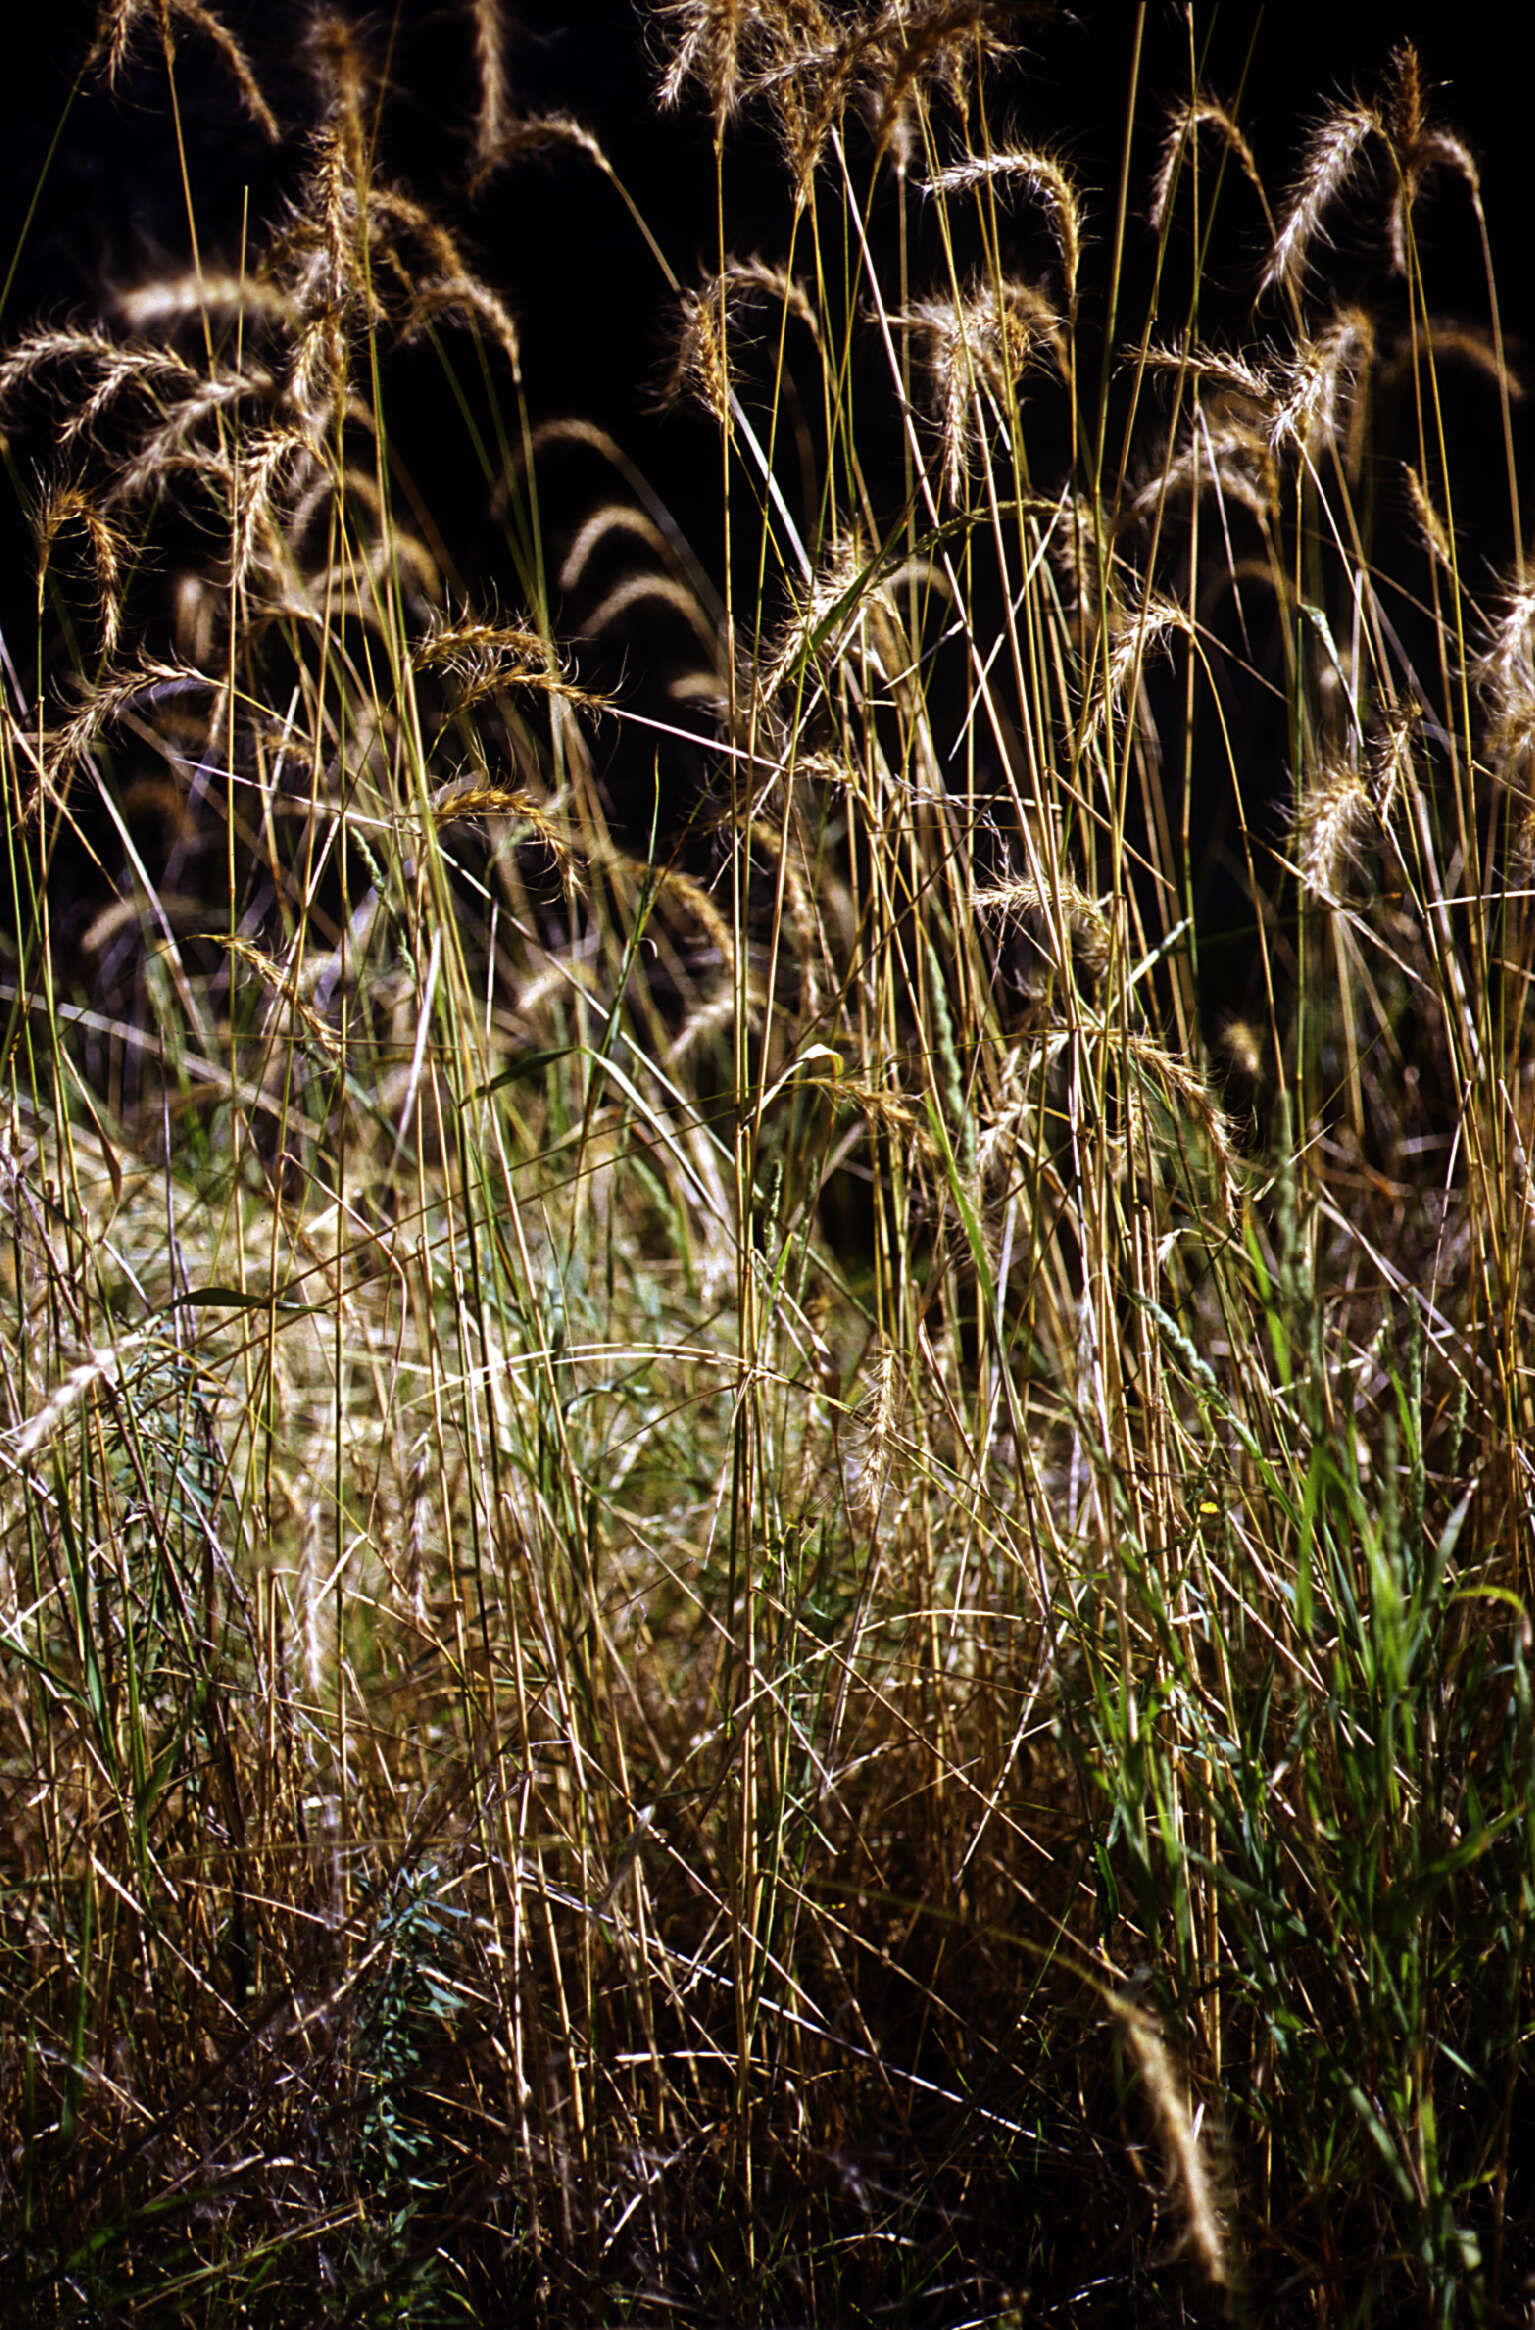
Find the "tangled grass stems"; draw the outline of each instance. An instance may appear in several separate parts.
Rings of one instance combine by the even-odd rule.
[[[1528,1263],[1530,591],[1475,568],[1440,372],[1456,362],[1514,435],[1500,323],[1439,323],[1419,213],[1437,174],[1482,200],[1468,148],[1431,120],[1411,52],[1313,134],[1255,280],[1223,312],[1212,249],[1261,173],[1236,113],[1191,80],[1104,249],[1065,163],[1024,129],[1002,10],[776,3],[663,10],[665,103],[705,105],[717,247],[687,293],[655,240],[657,311],[683,312],[676,417],[724,502],[700,546],[610,431],[529,409],[522,328],[458,225],[388,172],[390,107],[344,18],[314,33],[315,120],[283,219],[0,358],[7,432],[68,456],[38,497],[37,642],[6,674],[6,1047],[0,1146],[0,1939],[4,2240],[17,2320],[836,2320],[1498,2318],[1525,2272],[1535,1702],[1530,1683]],[[470,8],[475,194],[525,150],[583,150],[626,219],[645,205],[568,116],[522,117],[501,10]],[[489,550],[426,510],[401,448],[431,347],[505,533]],[[785,148],[782,237],[741,258],[726,149],[754,110]],[[1398,267],[1362,301],[1321,285],[1327,230],[1368,201]],[[624,794],[631,735],[702,772],[683,797]],[[1206,281],[1178,313],[1162,260],[1187,202]],[[1202,896],[1215,874],[1241,889],[1240,985]],[[656,719],[634,642],[679,638]],[[446,322],[480,341],[483,407],[451,369]],[[100,45],[120,81],[141,8],[114,6]],[[1238,743],[1252,704],[1282,741],[1265,767]]]

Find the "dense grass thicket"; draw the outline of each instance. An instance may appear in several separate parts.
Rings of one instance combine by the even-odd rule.
[[[495,0],[433,24],[472,95],[453,202],[399,172],[390,23],[296,9],[283,89],[202,0],[110,0],[83,69],[180,155],[188,71],[283,198],[219,210],[185,169],[181,248],[83,314],[5,317],[0,430],[36,546],[36,630],[4,639],[0,1020],[0,2220],[7,2321],[57,2323],[1516,2323],[1529,2302],[1535,1841],[1530,1185],[1535,591],[1520,549],[1519,417],[1476,161],[1403,45],[1294,134],[1288,178],[1259,165],[1236,94],[1205,85],[1196,9],[1181,87],[1151,86],[1129,13],[1094,35],[1123,105],[1119,176],[1085,186],[1015,44],[1059,33],[992,0],[698,0],[645,9],[661,150],[697,172],[701,275],[577,117],[527,112]],[[473,204],[517,186],[534,222],[579,178],[611,205],[612,251],[570,263],[652,273],[655,379],[690,474],[686,524],[631,439],[526,394],[522,341]]]

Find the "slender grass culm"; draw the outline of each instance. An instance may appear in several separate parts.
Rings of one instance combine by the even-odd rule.
[[[1477,162],[1405,43],[1293,137],[1288,180],[1204,69],[1197,7],[1177,85],[1153,85],[1140,19],[1115,20],[1118,173],[1097,184],[1034,99],[1019,10],[984,0],[688,0],[639,8],[666,168],[687,173],[691,241],[590,125],[529,97],[498,0],[433,12],[294,7],[271,37],[204,0],[106,0],[74,102],[132,104],[181,205],[140,278],[107,281],[95,313],[4,316],[0,441],[34,566],[4,601],[5,910],[0,917],[0,2234],[8,2321],[32,2323],[1511,2324],[1529,2307],[1535,1824],[1529,1235],[1535,610],[1519,510],[1520,418]],[[552,183],[654,289],[629,423],[554,402],[485,220],[553,214]],[[236,204],[200,188],[192,86],[253,158]],[[427,91],[451,92],[460,168],[439,199],[408,168]]]

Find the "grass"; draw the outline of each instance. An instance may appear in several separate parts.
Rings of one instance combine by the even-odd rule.
[[[528,401],[518,327],[469,237],[391,173],[390,60],[338,15],[316,19],[299,122],[210,9],[108,7],[95,68],[170,96],[197,53],[251,134],[292,141],[288,202],[225,249],[187,184],[187,264],[10,339],[0,405],[38,548],[37,632],[7,665],[0,1489],[0,2180],[16,2322],[1492,2322],[1522,2319],[1535,1781],[1530,1612],[1529,957],[1535,595],[1486,545],[1520,537],[1514,405],[1474,155],[1431,111],[1411,49],[1319,120],[1281,192],[1194,61],[1169,111],[1127,33],[1123,176],[1088,203],[1063,149],[1031,142],[1005,11],[703,5],[654,12],[666,101],[712,128],[714,263],[687,282],[589,129],[521,113],[494,0],[465,11],[473,172],[595,173],[649,252],[712,538],[690,541],[624,445]],[[487,552],[422,496],[420,398],[461,428],[500,533]],[[751,125],[779,142],[782,209],[742,257],[732,157]],[[1474,259],[1443,322],[1430,238],[1446,215]]]

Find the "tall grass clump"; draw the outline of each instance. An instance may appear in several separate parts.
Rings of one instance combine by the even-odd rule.
[[[0,1491],[0,2225],[16,2322],[1515,2321],[1529,2267],[1529,1931],[1535,1872],[1528,1272],[1535,603],[1522,554],[1517,409],[1476,162],[1403,46],[1302,136],[1287,185],[1196,72],[1157,87],[1128,28],[1120,175],[1094,186],[1035,118],[1015,13],[981,0],[642,9],[663,118],[712,246],[697,272],[576,115],[526,109],[498,9],[433,22],[478,90],[461,128],[477,197],[526,216],[582,173],[653,275],[668,419],[635,407],[632,438],[539,403],[476,216],[427,202],[392,161],[399,57],[343,12],[313,14],[284,96],[211,7],[105,7],[92,71],[164,100],[167,137],[195,49],[288,172],[266,213],[210,214],[183,157],[185,261],[8,335],[0,423],[36,548],[35,635],[7,639]],[[421,483],[451,419],[474,489],[435,505]],[[1458,256],[1453,321],[1433,269],[1440,239]],[[650,469],[687,476],[689,525]]]

